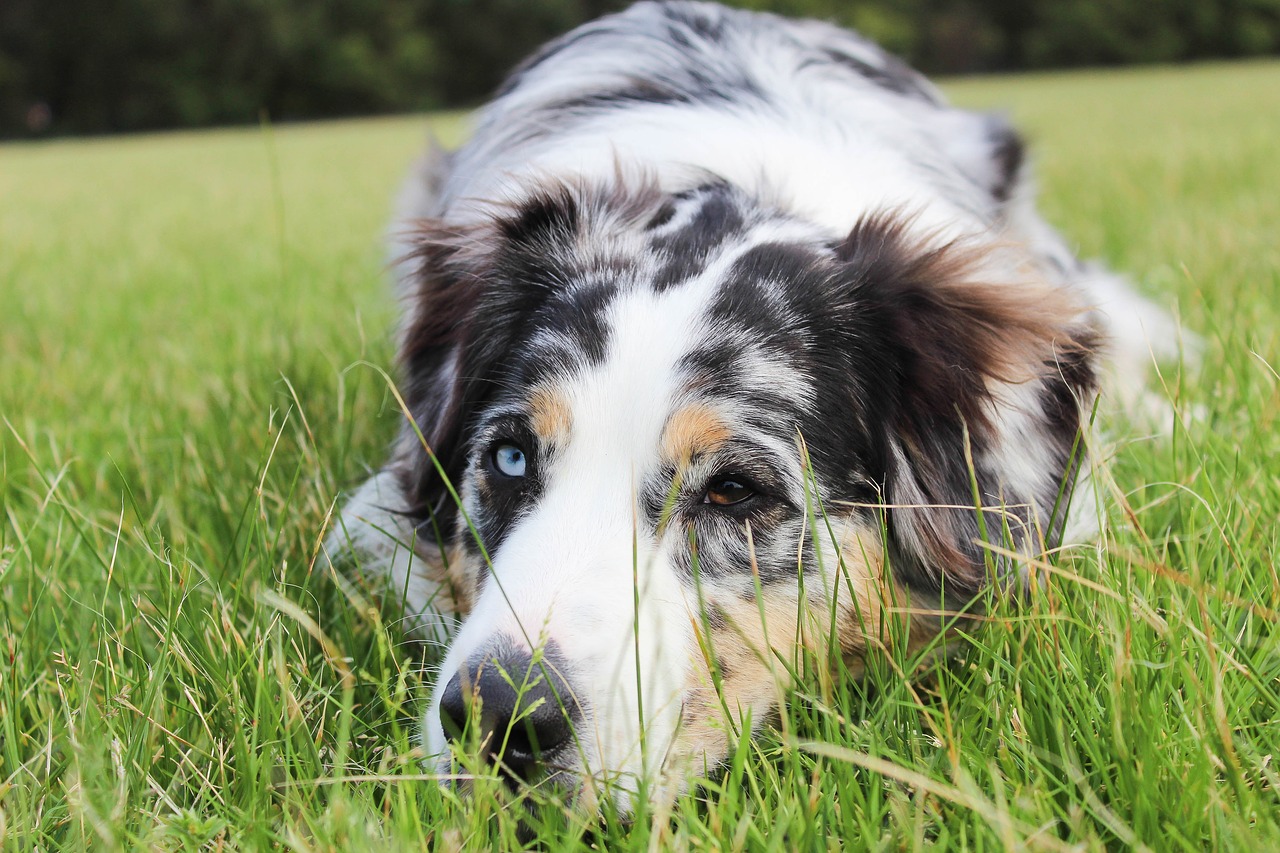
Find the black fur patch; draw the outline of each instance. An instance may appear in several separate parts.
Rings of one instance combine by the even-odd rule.
[[[552,332],[573,342],[576,353],[583,357],[576,359],[578,366],[596,365],[603,361],[608,347],[610,329],[606,319],[607,310],[619,293],[619,285],[613,281],[603,279],[592,283],[578,285],[570,290],[557,293],[532,320],[533,329]]]
[[[668,5],[663,8],[665,16],[679,26],[669,28],[673,39],[682,28],[704,41],[715,42],[721,39],[724,27],[723,19],[706,13],[696,7]],[[680,36],[684,40],[678,43],[689,46],[688,37]]]
[[[553,102],[546,107],[547,111],[556,114],[585,112],[595,110],[615,108],[636,104],[681,104],[693,103],[696,99],[693,92],[672,85],[646,80],[637,80],[624,87],[595,92]]]
[[[730,238],[740,233],[746,223],[734,191],[725,184],[708,184],[676,197],[678,201],[688,202],[695,198],[701,203],[689,222],[675,232],[655,235],[650,244],[663,261],[651,283],[655,290],[661,292],[690,279],[702,272],[711,256]],[[669,208],[665,205],[660,211],[665,221],[669,221],[678,209],[674,204]],[[650,228],[660,227],[651,223]]]
[[[1052,508],[1047,516],[1046,533],[1049,547],[1057,547],[1066,523],[1073,486],[1084,461],[1086,449],[1083,443],[1084,417],[1088,415],[1087,407],[1098,391],[1099,381],[1091,355],[1100,344],[1097,334],[1088,328],[1075,332],[1081,348],[1066,350],[1047,363],[1046,379],[1040,393],[1045,429],[1054,450],[1055,470],[1062,472],[1061,477],[1052,484],[1048,493],[1038,496],[1040,505]]]
[[[996,180],[991,189],[993,197],[1000,203],[1007,202],[1017,184],[1025,157],[1025,145],[1017,132],[999,117],[991,116],[988,122],[988,134],[992,148],[992,156],[996,169]]]
[[[904,63],[887,53],[879,53],[881,63],[878,67],[838,49],[828,48],[822,51],[826,60],[844,67],[879,87],[895,94],[936,104],[936,97],[922,84],[920,76]]]

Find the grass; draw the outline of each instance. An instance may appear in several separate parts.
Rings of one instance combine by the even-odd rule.
[[[425,135],[422,118],[0,146],[0,845],[5,849],[393,849],[517,847],[520,807],[504,808],[490,785],[467,801],[421,778],[414,719],[427,689],[415,650],[388,615],[350,602],[312,564],[336,495],[380,462],[398,415],[373,365],[389,366],[393,307],[380,277],[379,236],[394,186]],[[546,849],[680,847],[775,849],[1280,849],[1280,586],[1275,559],[1280,538],[1280,192],[1280,63],[966,80],[948,87],[961,104],[1006,108],[1033,139],[1047,213],[1082,250],[1138,277],[1145,291],[1176,303],[1208,344],[1200,371],[1166,374],[1165,392],[1182,412],[1201,405],[1208,413],[1164,439],[1131,436],[1116,422],[1107,527],[1098,545],[1058,561],[1034,597],[979,628],[958,658],[930,665],[898,655],[872,658],[866,680],[812,678],[793,698],[777,733],[739,745],[728,770],[662,812],[594,822],[551,807],[532,810],[526,831]],[[458,117],[428,118],[447,143],[465,132]]]

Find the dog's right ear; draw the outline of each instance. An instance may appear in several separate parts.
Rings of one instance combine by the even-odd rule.
[[[460,482],[468,450],[463,439],[463,423],[482,389],[476,379],[490,373],[491,365],[480,363],[498,357],[491,347],[475,347],[476,317],[486,278],[487,258],[481,247],[490,242],[485,228],[451,226],[431,219],[417,222],[410,235],[413,251],[397,263],[404,320],[398,336],[400,389],[412,420],[404,423],[390,464],[404,494],[404,510],[417,526],[428,526],[423,532],[450,537],[455,514],[448,485]]]
[[[582,205],[576,192],[568,186],[551,188],[471,224],[460,225],[434,219],[421,219],[395,240],[410,251],[394,264],[405,320],[399,331],[399,386],[411,418],[400,431],[388,470],[400,484],[402,511],[425,541],[452,540],[458,516],[452,487],[460,485],[470,452],[470,425],[487,401],[503,387],[510,358],[530,329],[529,321],[554,290],[562,266],[572,263],[567,249],[582,226]]]
[[[399,332],[399,389],[413,421],[404,420],[389,463],[349,496],[324,548],[333,562],[355,555],[362,575],[383,578],[389,590],[403,596],[407,613],[418,619],[467,606],[463,586],[445,575],[450,569],[440,550],[454,535],[458,515],[447,484],[459,482],[466,458],[462,429],[469,391],[464,377],[472,375],[465,364],[482,290],[481,259],[475,249],[484,235],[423,220],[397,238],[401,246],[413,246],[393,264],[404,307],[404,321]],[[427,620],[418,624],[425,637],[437,637],[436,623]],[[447,587],[453,599],[442,600],[439,593]]]
[[[410,254],[396,265],[405,319],[399,334],[400,387],[412,420],[403,427],[391,464],[402,485],[408,514],[425,533],[451,539],[457,514],[449,484],[459,485],[470,452],[468,425],[486,401],[502,387],[505,366],[528,329],[528,322],[555,287],[557,261],[564,262],[564,248],[580,227],[580,203],[568,187],[533,196],[513,208],[475,224],[456,225],[436,220],[418,220],[409,236]]]

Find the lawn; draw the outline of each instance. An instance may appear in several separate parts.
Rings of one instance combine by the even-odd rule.
[[[490,784],[468,801],[424,778],[414,723],[426,692],[421,652],[388,615],[339,591],[316,553],[339,494],[379,463],[398,416],[379,369],[390,367],[394,305],[381,277],[380,237],[394,187],[431,127],[448,144],[466,132],[462,116],[439,116],[0,146],[0,843],[3,849],[388,849],[513,847],[529,839],[546,848],[951,849],[1280,849],[1280,429],[1280,63],[961,80],[946,87],[959,103],[1007,110],[1032,139],[1047,214],[1083,252],[1128,272],[1205,338],[1201,368],[1167,370],[1154,384],[1185,417],[1170,437],[1153,437],[1108,418],[1107,526],[1097,546],[1058,556],[1028,602],[1001,604],[956,658],[933,663],[895,656],[872,659],[866,680],[816,678],[795,694],[777,732],[739,747],[728,769],[660,813],[597,821],[530,800],[503,806]]]

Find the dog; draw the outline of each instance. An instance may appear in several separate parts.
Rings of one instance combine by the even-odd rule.
[[[364,571],[385,578],[421,631],[445,647],[424,723],[425,747],[447,775],[454,752],[467,746],[514,783],[561,787],[586,807],[633,808],[641,780],[683,781],[723,763],[735,737],[757,732],[780,709],[797,653],[844,660],[853,672],[890,631],[922,649],[986,592],[1019,583],[1028,556],[1089,539],[1098,523],[1087,440],[1087,420],[1111,362],[1122,379],[1174,345],[1172,319],[1102,267],[1081,262],[1035,210],[1022,140],[1003,117],[952,108],[926,79],[858,34],[826,24],[675,0],[643,3],[585,25],[546,45],[509,75],[458,152],[429,154],[404,188],[393,234],[392,265],[405,310],[398,341],[405,423],[386,465],[351,496],[329,541],[330,553],[354,552]]]

